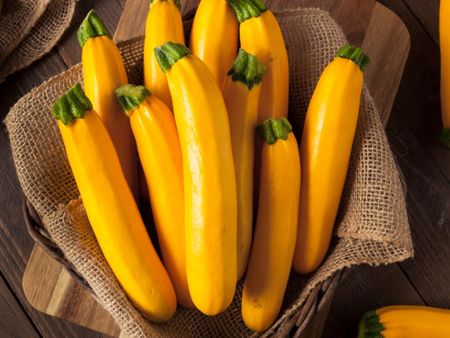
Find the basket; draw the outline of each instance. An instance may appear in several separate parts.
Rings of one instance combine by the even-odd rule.
[[[26,197],[23,206],[23,212],[30,235],[78,281],[86,288],[113,317],[126,335],[133,337],[156,336],[192,336],[227,337],[257,335],[245,328],[238,309],[242,282],[231,307],[222,314],[213,318],[204,316],[194,310],[179,309],[172,320],[162,325],[154,325],[146,321],[127,299],[106,263],[91,230],[67,161],[56,123],[49,112],[53,101],[73,84],[82,80],[81,65],[76,65],[65,72],[52,78],[25,96],[12,108],[5,121],[9,132],[13,156],[19,180]],[[262,336],[320,337],[336,287],[352,266],[363,264],[379,265],[401,261],[412,256],[412,246],[407,217],[403,186],[379,116],[369,92],[364,89],[359,120],[346,184],[337,221],[336,235],[328,256],[318,271],[308,276],[302,276],[292,273],[279,319]],[[345,36],[329,14],[321,10],[304,8],[276,13],[286,39],[290,61],[290,94],[289,116],[298,139],[309,100],[322,70],[332,60],[337,49],[346,43]],[[142,37],[119,44],[131,83],[142,84]],[[189,21],[185,30],[189,32]]]

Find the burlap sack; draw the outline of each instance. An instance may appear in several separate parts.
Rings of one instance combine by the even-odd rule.
[[[5,0],[5,1],[0,18],[0,65],[8,55],[13,51],[29,32],[44,12],[50,0]]]
[[[8,115],[6,120],[19,179],[25,194],[43,218],[48,231],[70,261],[93,289],[99,302],[111,313],[121,328],[123,335],[131,337],[158,336],[207,337],[248,336],[254,334],[245,327],[240,315],[241,283],[238,287],[234,301],[227,311],[215,317],[207,317],[195,310],[179,309],[172,320],[162,325],[151,324],[131,305],[117,283],[101,252],[92,232],[71,173],[56,124],[50,113],[51,106],[56,97],[82,78],[80,64],[50,80],[20,100]],[[364,263],[375,265],[397,262],[411,257],[413,253],[402,184],[379,117],[370,94],[364,90],[358,127],[353,149],[347,183],[342,200],[335,239],[329,256],[319,270],[308,279],[293,273],[290,279],[282,311],[278,320],[264,335],[280,334],[299,311],[310,293],[341,269]],[[291,78],[290,117],[299,132],[313,90],[323,69],[333,58],[337,50],[346,42],[342,31],[326,12],[315,9],[299,9],[276,13],[283,31],[289,52]],[[142,55],[143,41],[140,39],[123,44],[121,49],[132,83],[142,83]]]
[[[9,75],[27,66],[47,53],[54,47],[70,24],[72,18],[74,14],[76,4],[75,0],[51,0],[44,12],[31,31],[9,55],[0,63],[0,84]]]

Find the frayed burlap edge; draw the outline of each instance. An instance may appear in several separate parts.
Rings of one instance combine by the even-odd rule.
[[[3,6],[2,13],[0,16],[0,63],[1,65],[6,58],[20,43],[30,31],[44,12],[50,0],[6,0]]]
[[[7,76],[26,67],[50,51],[57,43],[63,34],[69,26],[74,14],[76,4],[75,0],[52,0],[45,11],[29,34],[24,39],[6,58],[0,66],[0,83],[4,81]]]

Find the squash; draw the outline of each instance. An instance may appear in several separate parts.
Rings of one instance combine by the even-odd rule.
[[[183,25],[180,10],[180,4],[179,0],[151,0],[149,7],[149,12],[146,21],[144,48],[144,84],[152,93],[156,97],[164,102],[171,111],[172,109],[172,103],[166,77],[160,68],[155,58],[154,49],[164,43],[170,41],[184,44],[184,36]]]
[[[134,199],[121,168],[119,159],[107,130],[99,117],[92,108],[92,104],[82,91],[81,86],[77,84],[55,102],[52,112],[58,123],[70,165],[92,228],[102,251],[115,276],[130,300],[150,321],[161,322],[169,320],[176,310],[176,297],[170,279],[151,242]]]
[[[123,112],[113,91],[121,85],[128,83],[127,74],[119,50],[111,39],[108,31],[103,23],[92,9],[78,28],[78,38],[82,51],[82,64],[85,93],[92,103],[95,112],[99,114],[109,133],[119,157],[122,169],[135,198],[138,199],[137,153],[129,121]]]
[[[450,0],[440,0],[440,17],[439,21],[440,29],[440,40],[441,62],[441,106],[443,125],[443,131],[441,137],[441,143],[446,147],[450,149]]]
[[[301,192],[297,242],[294,260],[294,268],[297,272],[305,274],[316,270],[323,260],[328,250],[337,213],[346,177],[359,114],[361,93],[363,86],[363,72],[369,60],[359,47],[346,46],[337,51],[337,57],[326,67],[321,76],[312,97],[306,116],[301,144],[302,178],[302,188]]]
[[[237,214],[236,185],[228,117],[221,91],[208,67],[185,46],[169,42],[155,49],[157,60],[167,77],[174,108],[174,113],[182,152],[185,201],[186,261],[186,266],[189,290],[195,306],[202,312],[208,315],[215,315],[225,310],[230,304],[233,298],[236,285],[237,263]]]
[[[450,337],[450,310],[421,306],[387,306],[374,311],[370,311],[365,313],[360,321],[359,328],[358,338],[425,338],[439,338]]]
[[[192,308],[193,304],[189,294],[186,273],[185,248],[183,174],[182,158],[179,140],[174,118],[172,113],[162,101],[152,95],[149,90],[142,86],[123,85],[115,91],[125,113],[130,119],[132,130],[137,144],[138,152],[147,182],[153,215],[164,264],[168,271],[174,286],[178,302],[185,307]]]
[[[239,31],[241,48],[254,55],[261,61],[266,68],[266,72],[263,80],[259,104],[259,115],[258,124],[270,117],[287,117],[289,96],[289,68],[287,51],[282,33],[278,23],[272,12],[268,9],[261,0],[227,0],[228,2],[235,11],[240,24]]]
[[[261,158],[261,180],[257,218],[252,248],[242,296],[242,314],[244,322],[250,329],[261,332],[269,328],[275,320],[280,310],[291,269],[296,239],[300,188],[300,163],[298,146],[290,124],[285,118],[265,120],[259,129],[259,133],[264,142]]]
[[[206,63],[220,87],[221,87],[226,76],[236,57],[238,48],[238,22],[235,14],[225,0],[201,0],[196,12],[192,27],[189,46],[193,53]]]
[[[265,70],[264,66],[252,55],[240,49],[237,57],[224,82],[222,90],[229,117],[232,146],[236,180],[237,196],[237,280],[241,279],[245,272],[247,265],[252,239],[253,215],[253,179],[254,165],[255,133],[258,116],[258,102],[261,88],[260,84]]]

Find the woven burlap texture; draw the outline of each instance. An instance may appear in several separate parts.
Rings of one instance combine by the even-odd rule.
[[[119,286],[105,260],[95,239],[87,218],[68,164],[57,126],[50,113],[51,105],[57,97],[75,83],[82,80],[81,67],[77,65],[66,72],[51,79],[20,100],[13,108],[6,119],[19,180],[26,196],[43,218],[48,231],[68,259],[94,290],[97,299],[113,316],[121,328],[124,336],[134,337],[155,336],[211,337],[248,336],[254,334],[245,327],[240,314],[240,303],[242,287],[240,282],[233,303],[225,312],[215,317],[207,317],[197,311],[180,308],[172,320],[165,324],[155,325],[145,320],[129,302]],[[341,269],[365,263],[375,265],[397,262],[411,257],[413,253],[402,183],[382,125],[370,94],[364,89],[360,115],[347,181],[342,200],[336,233],[330,254],[318,271],[308,279],[293,273],[290,279],[282,311],[278,320],[264,335],[270,336],[285,331],[287,323],[292,323],[310,293]],[[284,34],[289,53],[291,82],[290,87],[290,118],[294,124],[298,138],[310,98],[321,73],[340,47],[346,43],[343,33],[328,13],[315,9],[298,9],[276,13]],[[121,49],[132,83],[142,83],[142,60],[143,40],[139,39],[122,44]]]
[[[30,32],[20,43],[4,60],[0,65],[0,84],[9,75],[27,66],[47,53],[54,47],[70,24],[72,18],[74,14],[76,4],[75,0],[52,0],[48,5],[44,12]]]
[[[1,65],[6,58],[20,43],[30,31],[44,12],[50,0],[7,0],[4,4],[0,18],[0,63]]]

